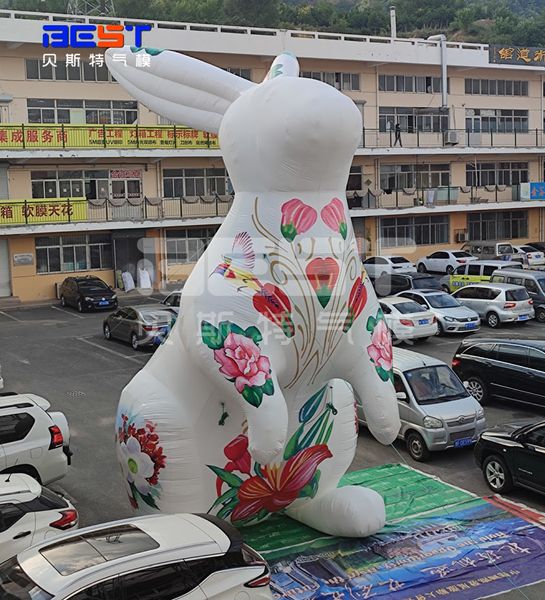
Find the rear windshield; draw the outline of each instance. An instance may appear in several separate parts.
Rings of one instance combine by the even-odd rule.
[[[154,312],[143,312],[141,313],[143,320],[147,323],[157,325],[165,325],[169,324],[172,317],[172,310],[168,313],[164,311],[158,311]]]
[[[470,258],[473,256],[467,252],[462,251],[458,251],[452,253],[455,258]]]
[[[7,600],[50,600],[54,597],[45,591],[34,583],[23,570],[15,557],[6,561],[0,565],[0,598]]]
[[[423,278],[415,278],[413,281],[413,285],[415,289],[441,289],[440,283],[438,279],[434,277],[425,277]]]
[[[431,307],[436,308],[452,308],[459,307],[460,303],[456,299],[449,295],[445,293],[446,294],[434,294],[426,296],[426,298]]]
[[[521,289],[508,290],[506,293],[506,300],[513,301],[523,301],[529,299],[529,295],[526,289],[520,288]]]
[[[425,310],[422,306],[417,303],[413,301],[409,301],[405,302],[397,303],[394,306],[400,313],[405,314],[421,312]]]
[[[396,264],[404,263],[408,263],[411,262],[407,259],[403,257],[397,256],[393,256],[395,257],[390,257],[390,259],[391,263]]]

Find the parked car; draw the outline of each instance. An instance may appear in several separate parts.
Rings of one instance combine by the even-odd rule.
[[[59,294],[61,306],[74,306],[80,313],[87,310],[104,309],[114,309],[118,307],[117,297],[112,288],[99,278],[94,276],[87,276],[83,277],[68,277],[64,280],[59,289]]]
[[[13,473],[0,475],[0,563],[35,544],[42,542],[67,530],[78,527],[78,513],[71,503],[64,498],[42,486],[31,476],[24,474]]]
[[[469,331],[474,332],[478,330],[480,326],[480,317],[475,311],[462,304],[454,297],[444,292],[435,290],[416,290],[412,291],[399,293],[398,296],[412,300],[431,312],[435,316],[438,326],[437,334],[448,333],[460,333]]]
[[[181,296],[183,292],[179,291],[172,292],[159,304],[170,309],[178,316],[180,310]]]
[[[2,374],[2,369],[0,364],[0,389],[1,391],[4,387],[4,380]]]
[[[513,258],[515,260],[521,258],[524,265],[531,267],[545,265],[545,253],[536,249],[531,246],[527,245],[523,245],[519,246],[515,245],[514,247],[515,251]]]
[[[269,569],[266,562],[259,554],[243,543],[241,536],[235,528],[223,520],[210,515],[173,514],[139,517],[88,527],[75,532],[61,535],[57,539],[36,545],[0,565],[0,597],[39,600],[139,599],[168,600],[184,597],[193,600],[222,600],[228,598],[244,598],[248,600],[271,600]]]
[[[66,418],[62,412],[49,412],[50,404],[46,399],[34,394],[25,394],[3,393],[0,397],[0,473],[24,473],[30,475],[43,484],[48,484],[65,476],[71,460],[72,453],[69,446],[70,434]]]
[[[487,485],[496,493],[507,493],[515,486],[527,488],[545,494],[545,422],[536,422],[532,423],[522,422],[496,426],[483,432],[474,449],[474,453],[477,464],[482,471]]]
[[[107,316],[103,324],[103,336],[108,340],[115,338],[129,343],[137,351],[140,347],[159,345],[164,342],[169,333],[173,320],[172,311],[165,309],[145,307],[128,307],[122,308]]]
[[[526,289],[520,286],[516,286],[509,284],[495,283],[493,284],[478,284],[466,286],[454,292],[453,296],[463,304],[473,310],[492,328],[498,328],[502,323],[517,322],[525,322],[534,318],[535,314],[533,306],[533,302],[530,298]]]
[[[413,289],[436,289],[441,290],[441,285],[438,279],[432,275],[419,273],[414,273],[385,275],[373,281],[373,285],[377,296],[384,297],[397,294],[402,291]]]
[[[435,316],[431,312],[415,302],[404,298],[393,297],[381,298],[380,305],[385,317],[386,323],[391,331],[393,340],[424,340],[437,333],[437,324]]]
[[[416,272],[416,269],[413,264],[406,258],[402,256],[372,256],[363,261],[363,264],[370,278],[376,278],[386,274],[399,273],[405,273]]]
[[[472,337],[464,340],[457,349],[452,362],[453,369],[467,384],[468,389],[482,405],[492,400],[508,400],[541,407],[545,407],[545,340]]]
[[[522,270],[522,265],[520,262],[491,260],[483,261],[480,260],[467,263],[456,268],[452,274],[444,276],[440,281],[441,287],[446,293],[451,293],[455,290],[470,284],[481,283],[487,283],[490,281],[492,274],[498,270],[505,269],[515,269]]]
[[[429,272],[444,273],[451,274],[459,266],[468,262],[478,260],[478,259],[467,252],[458,250],[459,251],[438,251],[419,259],[416,264],[417,270],[422,273]]]
[[[510,260],[510,257],[515,253],[515,249],[509,242],[485,240],[486,241],[472,241],[464,244],[461,249],[482,260],[493,260],[497,259],[504,260]]]
[[[393,353],[394,384],[397,396],[401,423],[401,427],[398,438],[404,439],[408,452],[415,461],[424,461],[429,458],[430,452],[469,446],[475,443],[486,425],[484,411],[477,401],[471,396],[453,370],[440,360],[421,354],[395,347]],[[361,403],[358,398],[357,408],[359,421],[366,423]]]
[[[520,285],[525,287],[530,297],[533,301],[533,305],[535,313],[535,319],[542,323],[545,323],[545,272],[537,270],[528,269],[524,270],[517,269],[513,270],[507,269],[503,269],[494,272],[490,281],[493,283],[508,283],[514,285]]]

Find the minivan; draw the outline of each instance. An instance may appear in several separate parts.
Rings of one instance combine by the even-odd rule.
[[[491,277],[494,272],[502,269],[515,269],[522,270],[522,264],[518,262],[491,260],[483,261],[479,260],[461,265],[450,275],[446,275],[440,279],[441,288],[448,293],[452,293],[455,290],[470,284],[479,283],[485,283],[489,282]]]
[[[491,283],[506,283],[525,287],[531,299],[533,300],[536,320],[545,324],[545,272],[536,270],[503,269],[494,272],[490,280]]]
[[[454,292],[453,296],[463,304],[476,312],[492,328],[498,328],[502,323],[515,322],[525,322],[534,318],[535,314],[533,306],[533,302],[525,288],[520,286],[502,283],[493,284],[477,284],[464,287]]]
[[[469,394],[461,380],[444,362],[426,355],[395,347],[393,351],[393,362],[394,382],[398,403],[401,425],[398,437],[404,440],[407,450],[415,461],[424,461],[428,459],[431,452],[469,446],[475,443],[486,426],[484,411],[478,402]],[[357,409],[359,422],[365,423],[362,407],[358,399]]]
[[[515,249],[509,242],[499,241],[474,241],[468,242],[462,246],[461,250],[468,252],[472,255],[480,259],[488,259],[493,260],[495,259],[510,260],[510,256],[516,253]]]

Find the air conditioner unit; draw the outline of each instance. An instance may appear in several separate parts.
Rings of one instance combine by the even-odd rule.
[[[456,242],[458,242],[459,243],[468,241],[468,233],[466,232],[460,232],[456,233]]]
[[[457,145],[459,142],[459,138],[458,131],[454,130],[449,130],[444,132],[444,144],[447,145]]]

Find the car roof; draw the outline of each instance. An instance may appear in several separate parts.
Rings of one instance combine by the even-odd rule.
[[[497,266],[516,264],[520,264],[519,262],[515,261],[506,261],[494,259],[490,259],[492,260],[481,260],[473,261],[471,264],[473,265],[478,264]],[[467,264],[469,263],[464,263]]]
[[[468,287],[472,288],[476,287],[483,288],[488,288],[504,290],[510,290],[520,288],[526,289],[522,286],[508,283],[499,282],[497,283],[473,283],[467,286],[460,287],[456,292],[457,292]]]
[[[12,408],[13,407],[18,407],[18,405],[30,404],[34,406],[38,406],[44,410],[48,410],[51,406],[48,400],[35,394],[29,393],[23,394],[12,394],[0,396],[0,409]],[[19,406],[22,408],[31,408],[29,407]]]
[[[379,302],[383,302],[389,305],[393,305],[402,303],[413,302],[410,298],[408,298],[401,296],[386,296],[388,297],[383,297],[379,299]]]
[[[414,289],[410,290],[405,290],[399,294],[401,294],[406,293],[404,292],[415,294],[419,294],[424,296],[429,295],[443,295],[441,294],[450,295],[445,292],[441,290],[437,289]]]
[[[41,494],[42,487],[32,476],[21,473],[13,473],[9,474],[4,474],[0,475],[0,504],[14,501],[25,502],[29,501],[37,497]]]
[[[504,275],[514,275],[519,276],[523,275],[534,276],[541,275],[545,277],[545,272],[537,270],[525,269],[511,269],[498,269],[492,273],[493,276],[496,272]]]
[[[460,346],[469,346],[480,343],[510,343],[527,346],[545,351],[545,340],[541,339],[536,339],[526,338],[524,339],[498,336],[490,337],[471,336],[465,339],[461,342]]]
[[[404,371],[429,366],[437,366],[446,364],[442,361],[433,357],[395,346],[393,349],[393,366],[400,371]]]
[[[145,567],[171,559],[181,560],[211,555],[224,554],[236,544],[242,545],[242,538],[233,527],[217,518],[206,515],[180,514],[160,514],[146,517],[136,517],[119,521],[96,525],[58,536],[22,552],[17,555],[18,562],[26,573],[38,586],[55,595],[76,582],[84,586],[118,573]],[[82,559],[76,552],[73,557],[72,566],[75,570],[62,575],[45,556],[49,556],[51,561],[56,550],[69,543],[83,543],[85,535],[102,533],[105,537],[110,529],[115,537],[115,529],[128,528],[132,531],[141,532],[155,542],[154,547],[147,546],[143,550],[121,555],[92,565],[77,563]],[[69,558],[62,564],[66,568]]]

